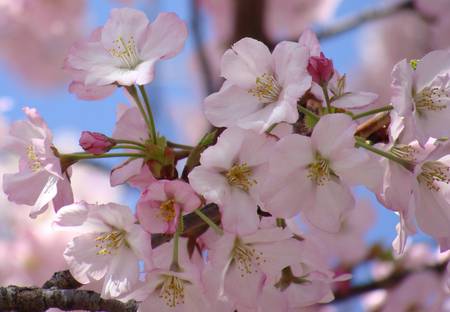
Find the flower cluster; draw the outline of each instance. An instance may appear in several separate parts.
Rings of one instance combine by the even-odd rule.
[[[323,248],[335,234],[335,244],[347,244],[362,231],[353,217],[363,209],[353,196],[352,187],[362,185],[370,189],[387,208],[399,212],[400,221],[394,247],[402,253],[408,235],[416,232],[416,225],[437,240],[443,250],[450,248],[450,146],[448,142],[450,114],[450,51],[434,51],[419,60],[399,62],[394,68],[392,105],[373,107],[377,94],[347,90],[345,75],[341,75],[324,55],[314,33],[306,30],[296,42],[281,41],[271,52],[262,42],[249,38],[238,40],[222,57],[221,73],[225,80],[220,90],[208,96],[203,103],[204,115],[215,128],[203,137],[195,147],[169,141],[157,131],[145,85],[153,80],[155,62],[175,56],[182,48],[187,36],[186,24],[173,13],[162,13],[151,23],[142,12],[130,9],[115,9],[104,26],[95,30],[89,39],[75,44],[66,59],[66,67],[75,77],[68,89],[82,98],[92,100],[107,96],[118,87],[123,87],[133,104],[118,106],[116,127],[111,137],[100,133],[84,131],[79,142],[85,152],[63,154],[54,146],[50,129],[34,109],[24,108],[29,121],[18,121],[11,126],[11,146],[20,156],[18,173],[4,175],[3,188],[11,202],[33,206],[30,217],[36,217],[51,204],[56,212],[54,228],[76,233],[63,255],[73,277],[83,284],[100,283],[102,297],[140,301],[140,311],[292,311],[333,300],[333,283],[347,281],[349,274],[336,274],[325,259]],[[127,183],[141,192],[135,210],[116,203],[74,202],[70,185],[72,166],[81,160],[123,156],[126,160],[111,171],[111,186]],[[381,142],[364,131],[372,118],[389,115],[391,119],[387,140]],[[186,158],[183,171],[179,172],[179,161]],[[300,222],[310,229],[300,231]]]

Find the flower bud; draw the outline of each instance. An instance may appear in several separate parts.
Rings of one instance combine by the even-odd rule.
[[[312,80],[317,83],[321,85],[327,83],[332,77],[334,73],[334,69],[332,60],[325,57],[322,51],[319,57],[315,56],[311,56],[307,67],[308,73],[312,76]]]
[[[97,155],[99,155],[109,151],[112,147],[116,145],[116,142],[103,134],[97,132],[83,131],[79,141],[79,145],[87,152]]]

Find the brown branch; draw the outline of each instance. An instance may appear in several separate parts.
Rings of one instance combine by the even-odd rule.
[[[442,273],[445,269],[447,265],[446,261],[432,266],[428,266],[420,270],[399,270],[395,271],[390,275],[383,279],[366,284],[354,286],[348,289],[344,289],[343,291],[335,291],[335,298],[334,303],[341,301],[347,300],[368,292],[379,289],[388,289],[394,287],[398,285],[405,279],[412,274],[421,272],[426,271],[431,271],[437,273]]]
[[[413,0],[400,0],[388,5],[378,8],[372,8],[352,16],[346,18],[320,30],[316,33],[319,39],[323,39],[338,35],[351,30],[365,23],[385,17],[389,16],[399,11],[404,9],[413,8]]]
[[[384,112],[376,115],[372,117],[363,123],[358,126],[355,135],[368,139],[373,135],[377,135],[377,132],[383,132],[378,136],[383,136],[384,132],[386,132],[390,122],[390,112]],[[380,142],[384,140],[378,139],[373,141]]]
[[[120,312],[137,312],[138,304],[133,300],[126,303],[111,299],[102,299],[99,294],[92,291],[85,290],[59,289],[54,288],[50,289],[45,289],[34,287],[27,287],[10,286],[6,287],[0,287],[0,311],[38,312],[42,312],[52,308],[58,308],[67,311],[80,310],[97,311]]]

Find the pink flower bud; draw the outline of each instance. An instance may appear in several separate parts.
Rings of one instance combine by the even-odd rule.
[[[321,85],[328,82],[332,77],[334,73],[334,69],[332,60],[325,57],[322,51],[319,57],[315,56],[311,56],[309,59],[309,63],[307,67],[308,73],[312,76],[312,80],[317,83]]]
[[[116,145],[116,142],[103,134],[97,132],[83,131],[80,138],[79,143],[82,148],[87,152],[97,155],[99,155],[109,151],[112,147]]]

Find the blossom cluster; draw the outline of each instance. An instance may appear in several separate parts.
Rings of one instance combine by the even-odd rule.
[[[93,100],[107,97],[118,88],[124,89],[132,104],[119,106],[115,128],[112,136],[83,130],[79,143],[85,152],[63,154],[55,147],[50,129],[34,108],[24,108],[28,120],[15,122],[10,129],[10,148],[20,156],[18,173],[4,174],[3,189],[11,202],[32,206],[30,217],[36,218],[50,206],[55,210],[54,229],[76,233],[63,254],[70,271],[77,281],[88,286],[102,284],[99,290],[104,298],[138,301],[140,311],[292,311],[333,300],[334,283],[349,280],[349,274],[336,274],[325,259],[322,246],[330,235],[337,235],[352,225],[351,217],[361,209],[352,192],[352,187],[362,185],[371,190],[383,205],[399,214],[398,237],[393,243],[396,252],[403,252],[407,238],[419,228],[437,240],[442,250],[450,248],[450,146],[448,141],[450,113],[450,51],[434,51],[417,60],[399,62],[393,70],[392,103],[382,107],[376,106],[377,94],[348,90],[345,75],[339,73],[321,50],[318,40],[312,31],[304,31],[297,42],[282,41],[271,50],[260,41],[246,37],[233,44],[222,56],[221,75],[225,80],[219,91],[208,96],[203,103],[203,112],[214,128],[193,147],[169,141],[157,131],[145,85],[153,81],[155,63],[175,56],[182,50],[187,36],[186,24],[175,13],[162,13],[151,23],[141,11],[114,8],[105,25],[94,30],[89,38],[74,45],[65,60],[65,69],[74,76],[68,90],[82,99]],[[141,192],[135,209],[114,203],[74,202],[71,185],[72,166],[81,160],[123,157],[124,162],[112,169],[110,179],[111,186],[127,184]],[[387,141],[380,143],[362,131],[371,117],[388,115],[390,119]],[[300,230],[299,223],[308,226],[309,231]]]

